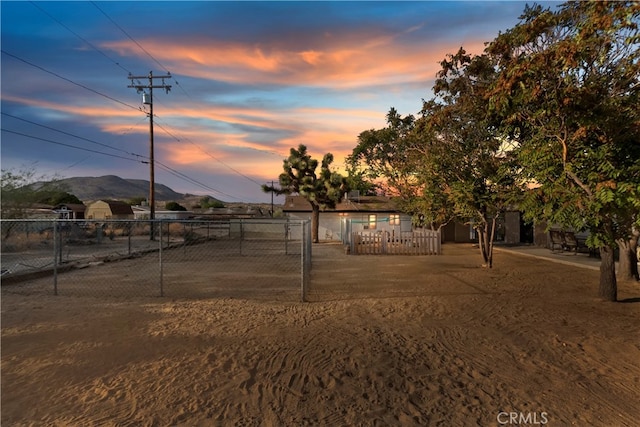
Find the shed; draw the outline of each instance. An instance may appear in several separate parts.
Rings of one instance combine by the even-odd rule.
[[[99,200],[92,203],[87,207],[85,214],[86,218],[99,220],[108,219],[133,219],[134,217],[132,207],[128,204],[126,202],[114,200]]]

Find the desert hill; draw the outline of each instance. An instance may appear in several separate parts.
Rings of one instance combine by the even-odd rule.
[[[74,195],[84,201],[104,199],[118,199],[123,200],[140,197],[148,197],[149,191],[149,181],[137,179],[126,179],[111,175],[97,177],[74,177],[61,179],[57,182],[68,192]],[[186,195],[176,192],[163,184],[155,183],[155,195],[156,201],[172,201],[184,199]]]

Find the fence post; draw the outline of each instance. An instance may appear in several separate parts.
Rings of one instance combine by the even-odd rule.
[[[384,254],[388,254],[388,250],[387,246],[389,233],[387,231],[383,231],[381,234],[381,253]]]
[[[289,218],[287,217],[284,227],[285,227],[284,233],[285,247],[285,255],[288,255],[288,244],[290,228]],[[304,238],[303,241],[304,243]],[[303,248],[304,250],[304,245]]]
[[[57,283],[58,275],[58,255],[59,247],[58,249],[59,244],[58,239],[58,221],[54,219],[53,224],[53,279],[54,295],[58,295]]]
[[[302,233],[301,246],[301,302],[307,302],[307,293],[310,279],[311,259],[311,242],[310,235],[311,233],[309,221],[303,221],[301,224],[301,235]]]
[[[186,225],[187,224],[183,223],[183,255],[187,254],[186,253],[187,236]],[[191,224],[191,228],[193,227]]]
[[[159,243],[159,275],[160,297],[164,297],[163,286],[163,249],[162,251],[163,245],[163,238],[162,233],[163,235],[162,221],[157,228],[160,234],[158,239]],[[153,229],[153,224],[152,227]]]

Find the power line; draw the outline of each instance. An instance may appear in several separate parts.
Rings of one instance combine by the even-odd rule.
[[[131,105],[116,99],[110,96],[90,88],[84,85],[62,76],[43,67],[28,61],[24,59],[10,53],[2,49],[0,51],[4,54],[24,63],[54,76],[70,83],[77,86],[115,102],[135,110],[140,111],[140,108]]]
[[[6,129],[2,127],[1,131],[25,137],[34,139],[53,144],[67,147],[83,151],[104,155],[111,157],[147,164],[149,163],[148,161],[138,160],[108,153],[103,152],[82,147],[80,147],[40,137]]]
[[[136,40],[102,9],[93,2],[91,2],[105,17],[133,42],[147,55],[157,64],[168,73],[170,74],[169,70],[153,56]],[[193,99],[180,83],[176,80],[174,75],[174,82],[179,88],[188,98]],[[131,72],[128,73],[131,74]]]
[[[239,198],[207,185],[190,177],[158,161],[155,162],[160,166],[166,171],[177,177],[181,178],[193,184],[197,185],[206,190],[209,190],[223,195],[239,201],[246,201],[240,198]]]
[[[2,49],[2,53],[49,74],[120,104],[139,111],[143,111],[142,109],[118,100],[112,97],[62,76],[59,74],[10,53]],[[102,12],[107,18],[129,38],[144,52],[162,68],[168,71],[164,66],[147,51],[121,27],[101,9],[93,1],[92,3],[96,8]],[[44,13],[69,31],[81,40],[88,44],[97,51],[124,70],[126,69],[79,35],[38,6],[32,2],[33,5],[37,7]],[[215,156],[203,149],[193,142],[187,139],[192,144],[202,151],[202,152],[225,166],[235,173],[256,184],[261,185],[260,183],[227,164]],[[56,144],[84,150],[91,151],[86,149],[22,134],[23,136],[30,137]],[[66,133],[71,136],[104,146],[111,149],[115,148],[71,134]],[[161,126],[159,127],[174,139],[181,142],[180,139]],[[62,133],[65,132],[32,122],[31,123]],[[175,82],[188,97],[191,97],[177,81]],[[212,189],[212,190],[233,198],[235,197],[224,193],[218,190]],[[129,153],[123,150],[119,150],[128,154],[143,157],[134,153]],[[14,116],[10,116],[20,120],[25,120]],[[6,130],[4,131],[20,134],[16,132]],[[107,153],[102,153],[98,152],[96,153],[108,155]],[[152,161],[151,164],[156,163]]]
[[[83,137],[45,125],[29,120],[22,118],[3,112],[1,112],[2,115],[16,119],[33,125],[37,126],[79,139],[98,145],[136,157],[144,157],[144,156],[121,149]]]
[[[224,162],[204,149],[188,138],[185,138],[185,140],[193,145],[206,155],[217,161],[235,173],[256,184],[261,186],[261,183],[246,175],[229,165]],[[177,142],[182,142],[182,140],[170,133],[165,129],[161,125],[157,125],[170,136],[174,138]]]
[[[115,155],[108,153],[67,144],[40,137],[2,128],[2,131],[29,138],[38,140],[49,143],[83,151],[87,151],[95,154],[99,154],[122,159],[132,161],[137,161],[144,164],[148,164],[149,160],[138,160]],[[156,160],[156,164],[169,173],[185,181],[198,186],[206,190],[212,191],[236,200],[243,201],[244,200],[205,184]],[[80,139],[118,151],[138,157],[145,157],[134,153],[130,153],[120,149],[67,132],[63,131],[9,114],[2,112],[2,115],[16,119],[57,132]],[[66,170],[85,160],[86,158],[74,163],[66,168]]]
[[[168,69],[165,67],[143,47],[128,33],[118,24],[103,10],[94,2],[92,0],[91,2],[102,14],[128,37],[132,41],[146,54],[157,64],[168,73],[170,73]]]
[[[40,6],[32,1],[30,3],[54,21],[70,32],[75,36],[88,45],[93,49],[101,54],[106,58],[117,66],[126,71],[130,73],[130,71],[121,65],[121,64],[110,57],[90,42],[72,30],[67,26],[49,13]]]

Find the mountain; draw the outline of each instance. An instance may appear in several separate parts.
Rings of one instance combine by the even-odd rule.
[[[136,179],[125,179],[112,175],[97,177],[77,177],[60,179],[56,181],[68,192],[74,195],[83,201],[92,201],[102,199],[115,199],[124,200],[141,197],[149,197],[149,181]],[[170,187],[155,182],[155,197],[156,201],[174,201],[183,199],[186,195],[173,191]]]

